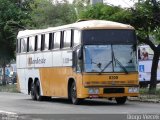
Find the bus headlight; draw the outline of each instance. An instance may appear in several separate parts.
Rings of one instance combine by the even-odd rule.
[[[89,88],[88,91],[89,94],[99,94],[99,88]]]
[[[130,87],[129,89],[128,87],[128,92],[131,93],[138,93],[139,91],[139,87]]]

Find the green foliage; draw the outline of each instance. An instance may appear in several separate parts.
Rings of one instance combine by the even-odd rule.
[[[5,84],[5,69],[6,64],[9,64],[11,60],[15,59],[15,55],[16,41],[16,37],[18,30],[19,29],[15,26],[11,26],[11,23],[16,23],[16,25],[21,24],[26,24],[26,21],[23,19],[28,19],[27,16],[26,12],[22,10],[23,7],[21,6],[20,8],[20,5],[18,1],[14,0],[15,1],[7,0],[0,0],[0,67],[3,67],[3,78],[2,83]]]
[[[9,84],[5,86],[0,85],[0,92],[9,92],[18,93],[18,91],[16,85],[16,84],[11,85]]]
[[[83,11],[81,11],[80,16],[79,15],[80,19],[98,19],[107,20],[119,22],[123,23],[127,23],[129,20],[130,22],[131,12],[125,9],[119,8],[121,7],[113,6],[106,5],[99,3],[98,4],[91,6],[87,6],[87,8]]]
[[[32,18],[35,27],[38,28],[44,28],[52,26],[56,26],[66,24],[71,23],[75,21],[76,21],[76,14],[73,6],[64,1],[63,3],[59,3],[53,4],[52,1],[44,0],[34,0],[34,2],[30,4],[30,8],[32,9],[30,16],[31,14],[31,20]]]
[[[160,12],[160,4],[157,2],[156,6],[155,6],[153,1],[155,0],[139,0],[139,2],[135,4],[135,8],[133,9],[132,10],[132,19],[131,24],[136,28],[137,32],[137,33],[141,38],[145,38],[150,35],[155,36],[156,40],[156,41],[160,41],[159,36],[158,38],[159,34],[160,22],[160,16],[159,18]],[[143,42],[145,42],[144,40]]]
[[[21,23],[21,19],[22,19],[24,15],[21,10],[16,4],[8,0],[0,0],[0,17],[1,15],[0,24],[0,44],[1,42],[0,47],[0,64],[1,66],[5,66],[6,63],[7,65],[10,61],[11,60],[15,58],[15,47],[16,33],[8,24],[9,21],[16,21],[17,23]]]

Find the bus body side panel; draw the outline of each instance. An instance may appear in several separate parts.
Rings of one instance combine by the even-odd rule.
[[[27,62],[26,58],[26,54],[22,54],[17,56],[18,61],[17,66],[17,76],[19,79],[19,86],[20,92],[27,94],[26,85],[26,78],[25,71]]]
[[[67,85],[69,77],[72,75],[72,69],[71,67],[67,67],[61,68],[63,67],[58,67],[54,68],[41,68],[39,69],[42,86],[43,92],[44,94],[42,95],[46,96],[50,96],[63,97],[67,98],[68,96],[68,90],[67,92],[68,87]],[[49,84],[46,85],[46,81],[45,83],[46,78],[48,82],[49,80]],[[48,91],[49,88],[49,93]]]
[[[44,53],[44,56],[45,62],[44,66],[39,69],[40,76],[42,87],[44,97],[45,96],[53,96],[62,97],[66,97],[68,96],[67,87],[68,80],[72,75],[72,53],[73,52],[64,50],[65,51],[53,51],[52,53],[48,52]]]

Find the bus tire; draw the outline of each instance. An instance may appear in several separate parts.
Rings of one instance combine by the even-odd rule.
[[[43,100],[43,96],[41,96],[40,85],[39,81],[37,80],[35,84],[35,94],[36,98],[38,101],[42,101]]]
[[[31,93],[31,98],[34,100],[36,100],[35,89],[34,83],[32,81],[31,86],[31,91],[30,95]]]
[[[125,104],[125,103],[127,99],[127,97],[116,97],[115,99],[118,105],[119,104]]]
[[[77,98],[77,92],[76,83],[74,82],[72,82],[70,90],[70,95],[72,104],[76,105],[80,104],[81,100],[80,98]]]

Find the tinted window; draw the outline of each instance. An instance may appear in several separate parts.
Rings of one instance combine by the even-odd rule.
[[[21,39],[18,39],[17,42],[17,53],[20,53],[21,51]]]
[[[44,50],[48,50],[49,48],[49,34],[45,34],[45,39]]]
[[[61,32],[56,32],[54,36],[54,49],[59,48],[60,48],[60,40]]]
[[[29,40],[29,51],[34,51],[35,38],[36,37],[30,37]]]
[[[50,50],[54,48],[54,33],[49,33],[49,48]]]
[[[37,38],[37,50],[41,50],[41,35],[38,35]]]
[[[44,50],[45,46],[45,34],[42,34],[41,37],[41,50]]]
[[[67,47],[71,47],[71,30],[68,30],[64,31],[64,48]]]
[[[27,52],[27,38],[22,38],[21,41],[21,52]]]
[[[97,44],[101,45],[108,44],[129,44],[136,43],[135,33],[134,30],[127,30],[123,29],[115,30],[117,29],[110,30],[106,30],[100,29],[102,30],[85,30],[82,32],[82,36],[83,44],[88,45],[92,45]]]

